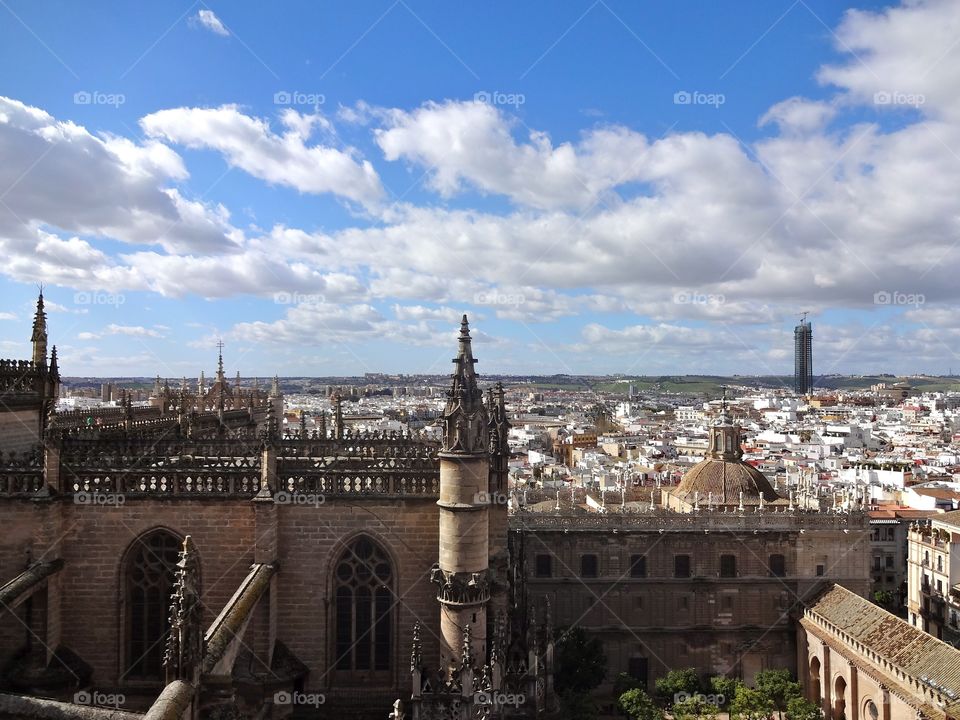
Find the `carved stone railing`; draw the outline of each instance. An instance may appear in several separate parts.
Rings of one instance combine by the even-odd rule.
[[[511,513],[509,522],[511,530],[556,531],[662,531],[744,532],[757,530],[798,532],[806,529],[829,530],[869,530],[868,517],[863,513],[828,513],[798,510],[789,511],[737,512],[702,511],[691,513],[672,512],[660,509],[651,512],[569,513],[530,512],[522,510]]]
[[[19,360],[0,359],[0,394],[8,393],[13,394],[38,392],[43,388],[43,383],[47,377],[46,368],[31,361]]]
[[[7,496],[31,496],[43,487],[43,479],[42,458],[38,451],[18,454],[12,453],[6,455],[0,454],[0,497]]]
[[[261,488],[260,442],[232,440],[168,440],[126,439],[119,441],[90,441],[66,439],[61,446],[60,469],[63,493],[144,495],[203,496],[212,495],[252,497]]]

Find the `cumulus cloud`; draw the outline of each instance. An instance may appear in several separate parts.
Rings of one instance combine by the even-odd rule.
[[[78,332],[77,339],[86,341],[100,339],[106,336],[121,336],[143,338],[160,338],[164,337],[163,333],[158,329],[153,329],[140,326],[126,326],[111,323],[99,332]]]
[[[141,126],[149,136],[193,148],[213,149],[221,153],[229,164],[270,183],[290,187],[307,194],[332,193],[365,205],[374,205],[383,197],[383,189],[378,175],[370,162],[359,158],[357,152],[351,149],[341,150],[328,146],[308,143],[315,126],[327,124],[320,114],[304,115],[288,108],[279,119],[286,130],[281,134],[274,133],[267,121],[244,114],[233,104],[217,108],[175,108],[152,113],[141,119]]]
[[[376,140],[388,160],[407,160],[430,170],[432,187],[448,198],[462,191],[467,184],[483,192],[505,195],[519,204],[542,209],[569,207],[584,209],[596,203],[604,193],[641,176],[647,142],[644,136],[623,127],[609,127],[590,130],[576,143],[553,144],[546,132],[529,130],[528,142],[517,144],[512,135],[512,123],[499,109],[480,101],[462,102],[449,101],[442,103],[430,102],[411,112],[394,110],[386,114],[387,127],[376,130]]]
[[[215,34],[222,36],[229,36],[230,32],[212,10],[206,9],[201,9],[195,17],[196,23],[201,27]]]

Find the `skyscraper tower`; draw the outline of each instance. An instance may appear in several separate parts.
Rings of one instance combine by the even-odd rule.
[[[798,394],[806,395],[812,392],[813,384],[812,345],[812,324],[806,319],[807,313],[803,312],[800,324],[795,327],[795,368],[794,389]]]
[[[441,663],[448,670],[486,657],[487,623],[487,604],[490,598],[489,579],[489,419],[477,381],[467,318],[464,314],[461,324],[458,355],[454,360],[455,367],[443,417],[444,429],[440,463],[439,522],[439,561],[431,573],[431,579],[438,587],[438,597],[441,607]],[[462,657],[468,647],[473,659]]]

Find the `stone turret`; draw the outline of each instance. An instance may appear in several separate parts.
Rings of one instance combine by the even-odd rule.
[[[490,505],[489,514],[489,544],[491,579],[491,602],[490,611],[494,616],[507,611],[509,579],[507,539],[508,535],[508,509],[507,502],[509,495],[508,481],[510,452],[508,442],[510,424],[506,413],[504,388],[499,382],[496,387],[489,390],[487,405],[489,416],[489,442],[490,466],[488,496]]]
[[[453,361],[455,366],[443,416],[444,432],[440,456],[439,527],[439,561],[431,573],[431,579],[438,587],[438,597],[441,607],[441,666],[450,673],[463,664],[463,648],[469,644],[476,658],[486,658],[487,622],[487,605],[490,594],[488,571],[489,555],[489,486],[490,480],[488,416],[477,381],[467,318],[464,314],[460,330],[458,355]],[[463,633],[468,626],[470,638],[466,640]]]

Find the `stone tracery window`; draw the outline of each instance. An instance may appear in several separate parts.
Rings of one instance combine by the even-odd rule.
[[[182,541],[169,531],[157,530],[135,540],[128,551],[124,569],[125,619],[125,668],[121,679],[138,680],[160,680],[163,676],[162,660],[169,626],[170,600],[175,580],[175,572]]]
[[[391,667],[393,621],[393,573],[390,561],[384,550],[369,538],[361,536],[350,543],[337,562],[334,569],[334,582],[335,666],[338,671],[388,671]]]

